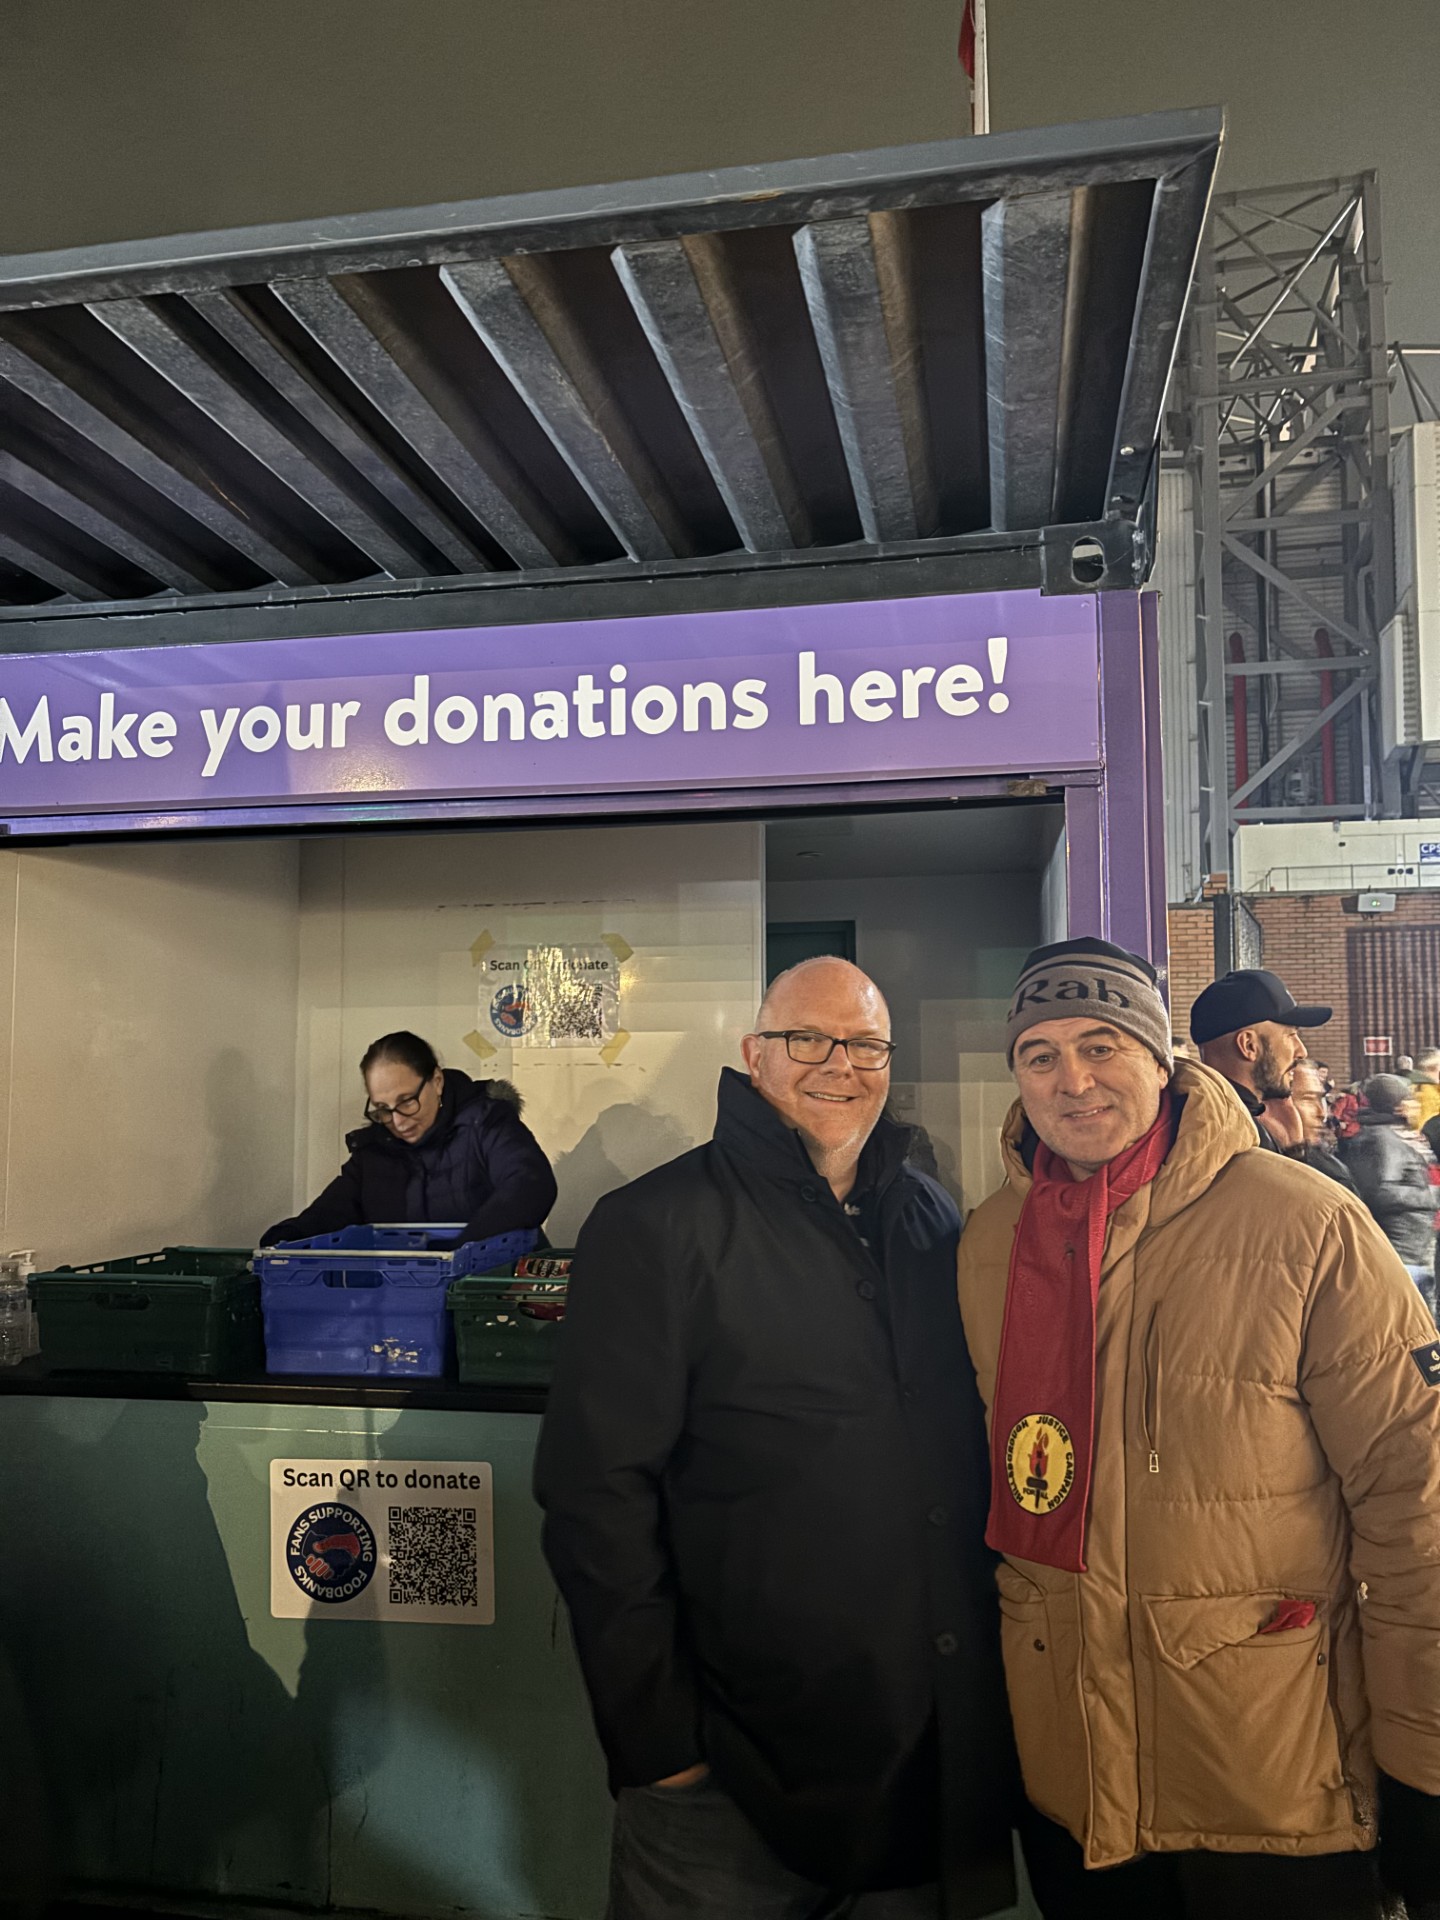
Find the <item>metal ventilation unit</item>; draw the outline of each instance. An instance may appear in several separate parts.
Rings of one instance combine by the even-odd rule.
[[[1385,754],[1390,757],[1412,749],[1440,748],[1440,421],[1422,421],[1396,436],[1393,456],[1396,612],[1383,630],[1381,653],[1381,726]]]

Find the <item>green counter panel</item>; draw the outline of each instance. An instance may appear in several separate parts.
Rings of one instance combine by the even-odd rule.
[[[590,1920],[601,1912],[610,1805],[566,1624],[539,1552],[539,1518],[528,1489],[538,1419],[523,1414],[29,1397],[0,1398],[0,1445],[5,1463],[6,1550],[0,1569],[0,1642],[27,1726],[2,1733],[6,1776],[33,1774],[49,1804],[54,1866],[74,1889],[95,1894],[125,1889],[432,1916],[462,1912],[494,1920]],[[269,1616],[268,1471],[272,1457],[345,1457],[489,1460],[494,1472],[497,1618],[492,1628],[274,1620]]]

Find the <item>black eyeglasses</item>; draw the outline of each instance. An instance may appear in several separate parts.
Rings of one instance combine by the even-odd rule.
[[[761,1031],[756,1037],[764,1039],[780,1039],[785,1041],[788,1057],[797,1064],[816,1065],[827,1063],[837,1046],[845,1050],[851,1066],[860,1071],[879,1071],[887,1066],[895,1049],[894,1043],[882,1039],[866,1037],[839,1039],[811,1029]]]
[[[408,1117],[419,1111],[426,1087],[430,1084],[428,1080],[422,1082],[412,1094],[401,1098],[391,1106],[368,1102],[364,1110],[365,1118],[372,1123],[385,1123],[398,1116]]]

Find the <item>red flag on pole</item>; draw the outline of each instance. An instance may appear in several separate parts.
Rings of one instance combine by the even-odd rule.
[[[975,0],[965,0],[959,38],[959,57],[961,65],[969,78],[973,81],[976,73],[976,37]]]

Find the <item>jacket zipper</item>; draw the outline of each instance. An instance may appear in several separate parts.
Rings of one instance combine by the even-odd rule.
[[[1148,1454],[1148,1472],[1158,1474],[1160,1470],[1158,1443],[1159,1438],[1161,1373],[1159,1355],[1159,1344],[1156,1329],[1159,1304],[1151,1308],[1143,1343],[1143,1425]]]
[[[1339,1690],[1338,1630],[1342,1616],[1338,1614],[1332,1599],[1328,1609],[1324,1652],[1319,1658],[1328,1662],[1327,1684],[1327,1702],[1334,1726],[1339,1747],[1343,1780],[1350,1798],[1356,1823],[1364,1829],[1373,1828],[1376,1818],[1376,1798],[1374,1790],[1351,1766],[1351,1750],[1346,1722],[1340,1707]],[[1364,1605],[1363,1592],[1359,1604]]]
[[[1326,1644],[1328,1652],[1327,1699],[1339,1747],[1343,1780],[1350,1798],[1356,1823],[1363,1828],[1370,1828],[1374,1822],[1374,1806],[1370,1790],[1350,1766],[1351,1753],[1346,1726],[1338,1701],[1338,1663],[1334,1656],[1335,1637],[1333,1631],[1327,1633]]]

